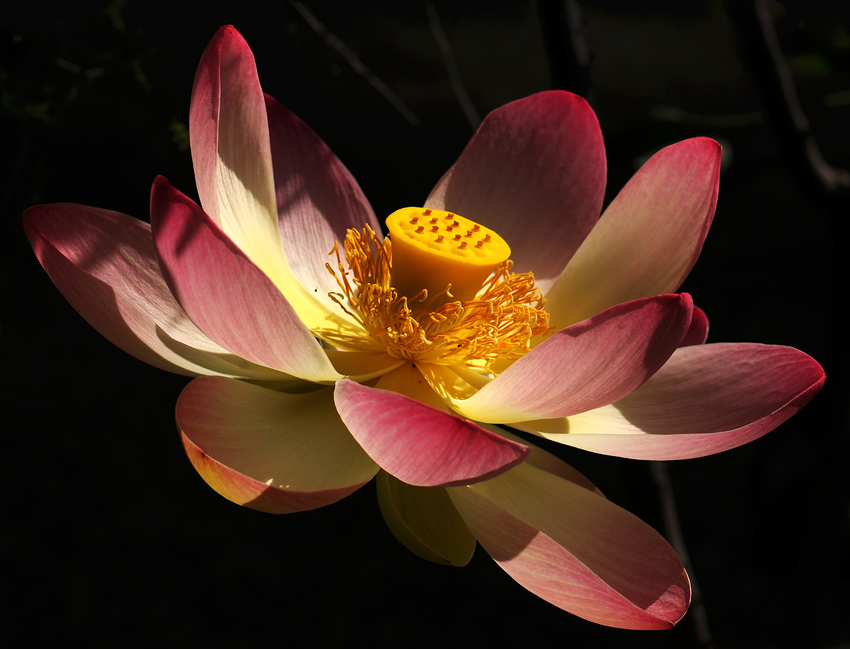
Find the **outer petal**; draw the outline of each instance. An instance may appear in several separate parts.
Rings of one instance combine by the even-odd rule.
[[[353,325],[352,321],[340,309],[328,307],[326,297],[301,284],[287,262],[280,234],[268,122],[265,101],[260,85],[253,56],[246,42],[232,26],[225,26],[218,31],[203,54],[195,79],[190,110],[190,134],[193,159],[201,203],[212,219],[240,250],[276,284],[309,328],[320,328],[329,318]],[[356,327],[359,339],[366,339],[362,331]],[[329,250],[333,242],[327,241]]]
[[[771,431],[803,407],[823,386],[825,375],[820,365],[806,354],[792,348],[753,344],[712,344],[680,348],[652,378],[632,394],[612,405],[566,419],[516,424],[523,430],[535,431],[547,438],[594,452],[636,459],[659,460],[685,459],[710,455],[745,444]]]
[[[657,532],[629,513],[588,490],[524,463],[509,472],[484,483],[447,490],[463,519],[484,548],[511,577],[532,592],[562,609],[599,624],[630,629],[669,629],[684,615],[690,600],[690,584],[684,569],[670,546]]]
[[[285,252],[294,273],[303,285],[325,303],[329,311],[340,312],[339,307],[327,297],[329,292],[339,292],[339,285],[325,267],[326,262],[336,266],[336,258],[329,256],[336,242],[342,252],[347,229],[363,229],[367,224],[377,233],[381,232],[380,226],[368,202],[354,178],[316,133],[284,106],[267,95],[265,99],[268,117],[278,213]]]
[[[511,246],[515,272],[533,271],[538,285],[545,291],[559,275],[596,222],[601,209],[605,186],[606,164],[601,132],[595,114],[583,98],[561,91],[548,91],[507,104],[488,115],[456,163],[437,184],[426,202],[426,207],[453,211],[496,230]]]
[[[465,420],[407,396],[387,390],[367,387],[348,380],[341,380],[336,383],[335,400],[340,416],[361,446],[383,469],[406,483],[418,486],[450,486],[486,480],[522,462],[530,453],[529,447],[506,439]]]
[[[214,377],[204,377],[192,381],[181,394],[176,409],[176,418],[189,459],[204,479],[214,490],[235,503],[270,513],[287,513],[317,508],[340,500],[370,480],[379,467],[367,456],[348,432],[333,408],[331,390],[323,389],[305,394],[286,394],[239,381]]]
[[[703,310],[695,306],[693,308],[691,321],[687,332],[680,344],[681,347],[705,344],[709,331],[709,322],[707,316]]]
[[[403,482],[381,470],[376,480],[379,505],[384,519],[394,536],[417,556],[445,565],[465,566],[472,559],[476,544],[475,538],[468,529],[452,503],[445,489],[437,487],[416,487]]]
[[[586,321],[562,330],[517,361],[496,378],[467,399],[455,399],[445,394],[446,401],[461,414],[475,420],[496,423],[511,423],[525,420],[567,416],[611,403],[629,394],[657,371],[678,346],[686,332],[691,318],[692,301],[687,294],[651,297],[615,306]]]
[[[673,292],[679,287],[698,257],[713,217],[718,193],[721,148],[717,143],[707,138],[695,138],[667,147],[656,154],[639,170],[609,206],[562,274],[546,294],[550,325],[559,329],[587,318],[612,305],[646,296]]]
[[[250,361],[312,381],[330,381],[340,378],[319,344],[277,288],[268,278],[195,203],[170,186],[164,178],[158,176],[153,187],[151,201],[151,219],[156,250],[165,279],[177,300],[195,324],[221,346]]]
[[[187,375],[214,374],[268,380],[284,380],[290,377],[274,370],[255,365],[235,356],[214,343],[194,325],[174,299],[160,273],[148,224],[121,213],[74,204],[58,204],[33,207],[24,213],[24,228],[38,258],[63,295],[86,320],[114,344],[139,359],[165,370]]]

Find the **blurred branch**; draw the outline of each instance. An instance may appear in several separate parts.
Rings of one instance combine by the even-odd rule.
[[[552,88],[566,90],[587,98],[590,88],[590,58],[589,49],[583,33],[583,18],[577,0],[538,0],[537,5],[539,21],[550,72]]]
[[[833,168],[823,157],[812,133],[810,123],[802,109],[790,69],[780,48],[769,0],[725,0],[726,13],[738,33],[739,46],[743,55],[754,73],[753,79],[760,89],[764,98],[766,111],[771,121],[779,141],[794,171],[808,187],[823,199],[844,201],[850,198],[850,174],[846,170]]]
[[[399,96],[369,70],[351,49],[325,27],[307,7],[300,3],[290,0],[290,4],[316,33],[323,37],[327,43],[343,57],[353,69],[381,94],[384,98],[398,110],[411,126],[418,126],[420,121],[404,103]]]
[[[689,575],[691,584],[692,599],[689,617],[693,624],[699,645],[707,649],[711,649],[713,645],[707,613],[690,559],[681,529],[671,480],[667,468],[666,462],[660,461],[649,462],[651,473],[661,497],[661,506],[665,527],[669,540]]]
[[[433,4],[429,2],[425,5],[430,27],[441,53],[449,78],[450,83],[456,97],[473,130],[477,129],[481,120],[473,104],[462,83],[458,69],[451,51],[450,44],[443,30],[436,10]]]

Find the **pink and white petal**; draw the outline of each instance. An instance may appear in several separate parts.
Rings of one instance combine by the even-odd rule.
[[[709,323],[706,313],[700,308],[694,305],[693,309],[691,322],[687,332],[680,344],[680,347],[705,344],[709,331]]]
[[[336,266],[336,257],[329,256],[336,243],[342,252],[347,229],[362,229],[367,225],[380,235],[381,229],[371,207],[355,179],[324,142],[314,131],[284,106],[267,95],[266,102],[275,184],[277,209],[284,250],[294,274],[307,289],[326,302],[329,310],[340,311],[339,307],[328,297],[328,292],[340,292],[337,280],[326,270],[325,263]]]
[[[794,348],[753,344],[711,344],[680,348],[664,367],[634,393],[612,405],[561,420],[521,423],[516,426],[556,441],[597,453],[644,460],[669,460],[702,457],[737,447],[760,437],[777,427],[804,406],[823,386],[825,375],[820,365],[812,358]]]
[[[609,206],[561,275],[546,294],[551,326],[560,329],[587,318],[615,304],[647,296],[674,292],[681,284],[698,258],[713,217],[718,193],[721,146],[709,138],[693,138],[665,148],[653,156],[633,177]]]
[[[281,249],[268,125],[264,97],[259,81],[253,54],[242,36],[230,25],[219,29],[203,53],[195,78],[190,109],[190,142],[200,200],[205,210],[238,247],[272,278],[276,274],[268,266]]]
[[[181,393],[176,410],[177,425],[190,460],[203,479],[217,492],[235,503],[270,513],[286,513],[314,509],[340,500],[368,482],[378,472],[378,467],[363,451],[340,420],[333,405],[332,390],[325,388],[304,394],[287,394],[240,381],[215,377],[202,377],[191,382]]]
[[[179,304],[201,331],[227,350],[252,362],[304,379],[319,382],[340,378],[320,345],[275,285],[194,202],[169,185],[164,178],[158,177],[154,183],[151,200],[151,220],[155,247],[164,278]]]
[[[378,500],[381,512],[388,527],[395,537],[417,556],[443,565],[466,566],[474,554],[476,541],[455,508],[445,489],[437,487],[420,487],[407,484],[383,471],[379,471],[376,480]]]
[[[328,307],[326,294],[318,294],[301,284],[289,266],[280,235],[269,130],[265,99],[259,81],[253,54],[242,36],[231,26],[225,26],[218,31],[204,52],[196,74],[190,110],[190,140],[200,200],[210,217],[244,254],[274,282],[309,328],[320,327],[329,319],[345,322],[363,337],[359,326],[337,307]]]
[[[444,396],[451,407],[467,418],[492,423],[511,423],[534,419],[563,417],[606,405],[626,396],[652,376],[673,353],[686,333],[691,318],[692,302],[690,296],[684,294],[654,296],[614,306],[587,320],[560,331],[521,358],[466,400]]]
[[[112,343],[138,359],[165,370],[187,375],[211,374],[269,380],[287,379],[286,375],[271,369],[254,365],[234,356],[214,343],[195,326],[174,299],[160,273],[148,224],[121,213],[75,204],[56,204],[32,207],[24,213],[23,225],[36,254],[48,274],[66,298],[83,317]]]
[[[605,188],[606,162],[601,132],[595,115],[585,99],[564,91],[547,91],[507,104],[487,116],[457,161],[438,183],[425,203],[425,207],[453,211],[495,230],[509,243],[516,272],[533,271],[538,286],[545,292],[559,275],[598,220]]]
[[[449,495],[469,528],[484,548],[510,576],[528,590],[558,607],[598,624],[627,629],[664,629],[673,627],[686,612],[690,601],[690,583],[684,568],[670,545],[654,530],[636,517],[589,490],[528,465],[524,464],[488,482],[448,490]]]
[[[404,482],[417,486],[452,486],[486,480],[522,462],[531,451],[527,446],[508,440],[457,416],[393,391],[361,385],[348,379],[336,382],[335,399],[337,410],[353,436],[370,456],[386,471]]]

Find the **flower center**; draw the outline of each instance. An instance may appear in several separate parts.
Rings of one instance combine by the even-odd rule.
[[[337,257],[339,276],[329,264],[325,266],[336,279],[343,293],[330,293],[331,298],[358,321],[373,336],[382,341],[388,353],[395,357],[447,365],[463,364],[479,371],[491,372],[491,363],[499,359],[516,358],[526,352],[533,337],[548,330],[548,315],[543,309],[545,301],[531,273],[513,274],[509,246],[497,233],[468,219],[449,212],[419,208],[403,208],[386,218],[391,237],[381,241],[368,225],[362,231],[348,230],[344,244],[347,267],[343,263],[337,246],[330,252]]]

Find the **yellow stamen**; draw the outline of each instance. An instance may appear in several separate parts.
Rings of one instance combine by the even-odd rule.
[[[415,361],[448,365],[462,364],[477,371],[491,372],[490,364],[499,359],[514,359],[528,351],[530,339],[548,330],[548,315],[543,309],[545,301],[531,273],[513,274],[508,245],[495,233],[458,215],[439,211],[408,208],[398,220],[389,221],[400,212],[393,213],[388,221],[393,239],[380,240],[368,225],[360,232],[349,229],[344,243],[347,270],[336,244],[330,254],[336,254],[339,275],[329,263],[325,267],[336,278],[342,292],[330,294],[340,307],[359,321],[370,334],[382,342],[390,355]],[[442,217],[446,215],[465,230],[474,231],[485,252],[463,243],[459,247],[452,237],[445,237],[441,247],[430,232],[418,233],[413,217],[432,214]],[[397,281],[399,250],[406,245],[423,264],[413,278],[413,268],[408,267],[406,281],[416,288],[405,293]],[[469,296],[461,299],[454,288],[459,284]],[[473,290],[468,287],[476,274],[481,278]],[[450,276],[444,265],[458,272],[460,277]],[[408,228],[397,234],[400,219]],[[447,279],[434,282],[433,273]],[[496,262],[476,263],[485,257]]]

